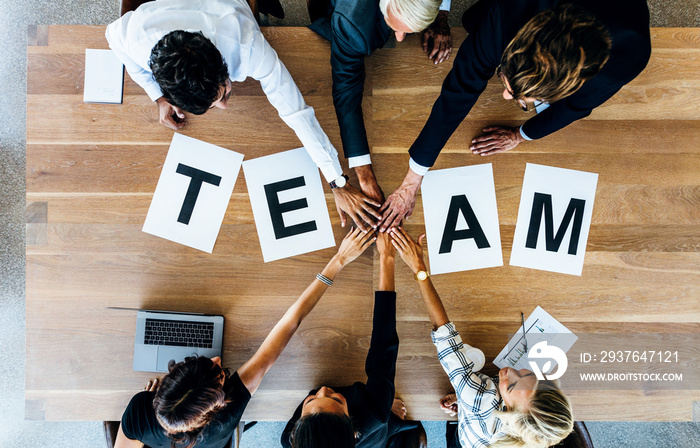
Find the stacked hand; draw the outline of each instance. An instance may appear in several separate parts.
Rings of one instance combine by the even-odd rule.
[[[401,257],[413,272],[414,274],[420,271],[427,271],[423,256],[423,251],[422,244],[425,238],[425,234],[423,234],[419,237],[417,242],[413,240],[403,228],[397,227],[392,227],[389,232],[392,238],[392,243],[397,250]]]
[[[363,232],[367,232],[377,226],[377,222],[381,217],[377,210],[381,203],[369,198],[350,184],[346,184],[344,188],[336,188],[332,190],[334,194],[335,198],[336,207],[341,219],[341,226],[344,228],[347,222],[346,213]]]
[[[394,258],[396,251],[389,232],[385,232],[383,233],[376,233],[376,241],[377,249],[381,257],[389,257]]]
[[[357,227],[356,228],[352,228],[342,241],[335,257],[342,267],[346,265],[354,260],[366,250],[376,239],[374,232],[364,232]]]

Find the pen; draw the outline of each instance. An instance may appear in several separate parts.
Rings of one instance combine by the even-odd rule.
[[[521,313],[521,319],[523,331],[524,347],[526,352],[528,350],[527,346],[526,333],[525,329],[524,316],[522,312]]]

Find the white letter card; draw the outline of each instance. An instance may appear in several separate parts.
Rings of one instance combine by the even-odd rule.
[[[582,272],[586,246],[592,218],[592,211],[596,190],[598,174],[527,163],[510,261],[510,265],[580,276]]]
[[[175,132],[142,230],[146,232],[208,253],[212,252],[226,212],[243,159],[243,155]]]
[[[269,262],[334,246],[335,242],[328,210],[318,169],[303,147],[280,153],[245,161],[243,167],[264,261]]]
[[[431,274],[436,274],[503,266],[498,215],[492,166],[490,163],[479,165],[429,171],[422,182],[422,197]]]

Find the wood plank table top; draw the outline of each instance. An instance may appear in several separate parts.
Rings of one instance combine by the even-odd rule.
[[[244,179],[240,174],[212,255],[143,233],[141,229],[174,132],[158,124],[157,109],[127,74],[122,105],[85,104],[82,100],[85,48],[107,48],[103,26],[30,26],[27,96],[26,418],[41,420],[118,420],[130,399],[153,374],[132,371],[135,312],[105,309],[110,306],[202,312],[225,315],[224,365],[235,369],[251,356],[279,318],[336,251],[329,249],[264,264]],[[540,305],[574,332],[631,332],[700,333],[700,29],[656,28],[652,30],[653,53],[646,71],[588,117],[540,141],[521,144],[513,151],[483,159],[468,152],[469,141],[487,124],[521,124],[528,116],[500,97],[501,86],[495,78],[439,156],[435,169],[486,163],[493,163],[503,249],[504,267],[435,276],[435,285],[465,341],[484,350],[487,360],[486,373],[496,373],[490,362],[519,327],[519,315]],[[287,420],[309,390],[320,385],[343,385],[365,380],[364,363],[369,345],[377,257],[372,248],[345,269],[301,327],[265,380],[244,414],[244,420]],[[579,277],[508,266],[526,162],[599,173],[599,179],[583,274]],[[368,58],[364,108],[375,172],[386,195],[399,185],[407,168],[407,150],[422,128],[452,61],[433,67],[422,52],[414,35]],[[396,382],[397,394],[406,401],[410,419],[444,419],[436,401],[451,389],[430,341],[430,324],[410,271],[397,260],[398,328],[400,343]],[[302,146],[293,132],[281,121],[256,81],[235,83],[229,108],[193,118],[181,133],[242,153],[249,159]],[[262,30],[287,67],[336,148],[343,148],[331,99],[330,45],[306,28],[269,28]],[[577,420],[691,420],[693,403],[700,400],[700,390],[656,391],[569,391]],[[329,188],[324,186],[337,242],[344,236]],[[406,226],[413,236],[424,230],[421,200]],[[457,46],[465,38],[464,31],[454,30]]]

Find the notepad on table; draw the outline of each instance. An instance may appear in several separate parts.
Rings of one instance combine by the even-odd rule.
[[[122,104],[123,89],[124,69],[123,65],[112,50],[94,49],[86,49],[85,62],[84,102]]]

